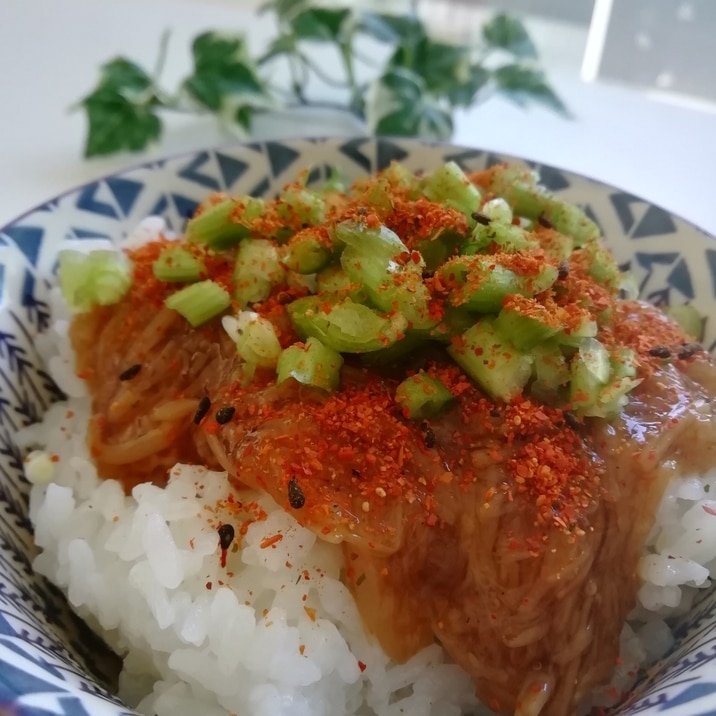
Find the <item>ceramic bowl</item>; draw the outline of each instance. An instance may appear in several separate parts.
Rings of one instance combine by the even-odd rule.
[[[33,572],[34,547],[28,515],[27,486],[22,475],[22,456],[12,440],[16,429],[37,419],[58,393],[40,362],[33,346],[34,339],[49,321],[46,298],[48,279],[56,269],[56,256],[64,241],[94,237],[123,238],[145,215],[163,215],[171,229],[180,231],[200,200],[212,191],[273,195],[302,168],[312,167],[310,181],[320,181],[333,166],[352,178],[383,168],[395,158],[414,170],[430,170],[451,159],[473,171],[506,159],[484,151],[406,141],[359,138],[350,140],[326,139],[243,144],[152,162],[74,189],[35,209],[0,230],[0,620],[0,712],[27,716],[53,713],[75,716],[131,713],[114,695],[119,661],[70,610],[62,594]],[[658,304],[691,302],[706,316],[705,343],[712,350],[716,341],[716,241],[679,219],[633,195],[548,166],[536,166],[544,185],[564,199],[581,205],[598,224],[622,268],[631,271],[639,283],[642,297]],[[669,716],[696,716],[716,713],[716,589],[706,589],[694,608],[675,625],[676,643],[668,655],[645,674],[617,713],[627,716],[668,712]]]

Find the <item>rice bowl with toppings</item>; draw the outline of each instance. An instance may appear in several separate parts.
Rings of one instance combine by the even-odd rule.
[[[628,296],[630,285],[597,241],[598,228],[583,214],[535,186],[529,173],[507,167],[470,175],[449,163],[430,167],[421,177],[393,163],[377,178],[326,190],[293,182],[277,200],[210,197],[186,228],[172,231],[152,219],[131,236],[123,251],[60,254],[60,289],[52,288],[52,323],[35,345],[67,400],[52,405],[42,421],[18,434],[32,488],[30,508],[39,553],[34,568],[66,591],[70,603],[124,660],[118,694],[141,713],[369,714],[570,713],[620,702],[645,668],[673,647],[673,623],[708,584],[715,557],[713,369],[700,343],[701,322],[696,309],[673,311],[680,324]]]

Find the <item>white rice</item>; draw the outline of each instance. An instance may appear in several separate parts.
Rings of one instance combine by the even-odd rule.
[[[455,716],[479,710],[471,681],[435,644],[401,665],[391,662],[375,641],[364,633],[354,600],[340,580],[341,549],[321,541],[263,495],[253,495],[268,517],[249,524],[239,549],[229,551],[226,568],[222,568],[216,528],[223,522],[235,525],[238,539],[239,518],[226,504],[230,489],[226,475],[197,467],[177,466],[165,490],[145,483],[126,496],[117,481],[99,481],[85,443],[90,401],[85,384],[75,376],[71,346],[67,336],[69,317],[57,291],[52,294],[54,324],[36,343],[52,377],[70,398],[51,407],[41,423],[21,430],[16,440],[21,447],[37,448],[26,461],[26,474],[32,483],[30,512],[40,553],[34,568],[66,591],[71,604],[124,660],[118,691],[128,705],[147,715],[340,716],[344,714]],[[689,610],[697,591],[708,586],[716,568],[716,501],[716,469],[703,478],[675,479],[665,494],[638,570],[644,580],[636,607],[623,631],[621,660],[610,687],[599,691],[589,703],[608,705],[633,685],[638,668],[663,656],[674,641],[666,619]],[[161,227],[156,221],[144,224],[129,238],[133,245],[154,238]],[[281,534],[281,541],[262,549],[263,540]]]

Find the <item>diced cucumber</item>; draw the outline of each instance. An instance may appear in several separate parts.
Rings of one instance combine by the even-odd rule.
[[[269,368],[276,366],[282,351],[272,323],[267,319],[252,311],[240,311],[237,316],[223,316],[222,321],[222,327],[236,344],[237,351],[243,360],[252,365]]]
[[[532,356],[521,352],[509,341],[496,330],[492,320],[483,319],[463,334],[461,344],[448,346],[448,352],[470,377],[493,398],[506,401],[510,401],[519,395],[531,377],[534,360]]]
[[[538,344],[555,335],[559,329],[549,311],[535,300],[527,299],[527,302],[503,307],[495,322],[495,326],[504,336],[508,337],[515,346],[521,350],[528,351]]]
[[[559,402],[559,397],[570,381],[570,368],[558,345],[552,341],[547,342],[534,346],[531,352],[534,358],[534,373],[535,379],[531,386],[531,393],[537,398],[546,403],[554,403]]]
[[[314,337],[309,337],[304,346],[294,345],[290,346],[282,351],[277,361],[277,385],[292,377],[303,384],[321,388],[328,391],[333,391],[338,389],[340,381],[340,371],[344,361],[340,354],[324,345]]]
[[[478,313],[495,313],[499,311],[505,298],[509,295],[516,294],[529,297],[546,290],[557,280],[558,270],[550,264],[545,264],[539,274],[532,276],[519,275],[487,256],[476,255],[458,257],[445,263],[437,273],[450,288],[450,300],[453,306],[464,306]]]
[[[233,276],[235,298],[243,306],[265,300],[271,293],[273,287],[278,285],[285,279],[285,271],[281,264],[277,248],[272,241],[261,239],[246,239],[240,244],[236,257]]]
[[[222,250],[231,247],[251,234],[249,223],[261,216],[266,210],[265,202],[261,199],[246,196],[233,199],[226,199],[216,204],[209,206],[188,222],[185,233],[185,237],[188,242],[204,244],[213,249]]]
[[[502,197],[497,197],[484,203],[479,212],[494,222],[505,225],[512,225],[513,217],[513,213],[508,203]]]
[[[201,325],[224,311],[230,304],[231,298],[227,291],[213,281],[206,280],[186,287],[167,297],[164,302],[165,306],[180,313],[194,327]]]
[[[284,250],[282,262],[289,270],[302,274],[312,274],[321,270],[329,263],[332,253],[330,249],[317,233],[315,228],[310,227],[295,234],[289,241]]]
[[[598,403],[601,390],[605,387],[610,378],[611,368],[609,353],[600,341],[593,338],[584,338],[580,344],[578,351],[572,359],[570,366],[570,402],[572,409],[582,412]]]
[[[132,264],[123,252],[108,250],[97,250],[85,253],[66,248],[58,253],[58,275],[61,294],[72,312],[86,312],[96,305],[107,306],[119,302],[130,289],[132,282]]]
[[[180,245],[176,245],[165,248],[153,264],[152,269],[156,278],[168,282],[191,282],[196,281],[207,271],[204,263],[193,255],[188,249]]]
[[[294,327],[303,339],[312,336],[317,338],[325,345],[338,352],[361,353],[383,349],[404,337],[408,321],[400,314],[389,316],[382,315],[362,304],[354,303],[349,299],[342,300],[334,304],[327,304],[326,297],[309,296],[297,300],[288,305],[288,312]]]
[[[439,379],[430,376],[421,370],[420,372],[405,379],[396,389],[395,400],[401,406],[406,417],[413,419],[420,419],[432,417],[437,414],[453,401],[453,395]]]
[[[434,172],[427,179],[422,191],[428,199],[457,210],[466,216],[472,226],[475,222],[471,215],[478,211],[481,203],[481,195],[479,190],[469,179],[460,167],[454,162],[448,162]]]

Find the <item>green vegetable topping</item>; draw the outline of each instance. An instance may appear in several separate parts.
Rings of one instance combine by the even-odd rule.
[[[198,259],[187,249],[181,246],[170,246],[163,251],[153,265],[153,273],[159,280],[170,282],[195,282],[207,271],[204,263]]]
[[[453,400],[453,396],[443,383],[438,378],[434,378],[422,371],[417,374],[406,379],[397,387],[395,397],[397,403],[401,406],[406,417],[413,419],[422,419],[432,417],[442,410]]]
[[[191,325],[195,327],[201,325],[221,313],[230,305],[231,297],[224,289],[212,280],[207,280],[188,286],[169,296],[164,302],[166,307],[176,311],[189,321]]]
[[[87,312],[95,305],[106,306],[118,303],[132,286],[132,264],[122,252],[108,250],[97,250],[87,254],[68,249],[60,251],[58,271],[61,293],[69,308],[75,312]]]
[[[277,383],[281,383],[292,377],[300,383],[320,388],[329,391],[337,390],[340,382],[340,370],[343,364],[343,358],[339,353],[323,345],[317,338],[309,337],[304,345],[295,344],[283,350],[279,357],[277,365]]]

